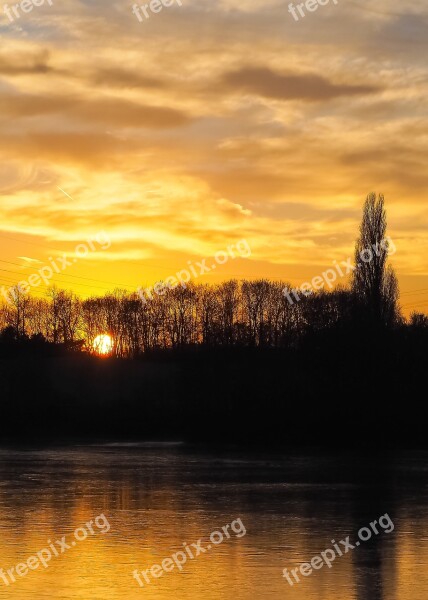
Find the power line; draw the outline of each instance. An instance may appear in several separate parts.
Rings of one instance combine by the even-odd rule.
[[[168,277],[173,269],[169,267],[163,266],[153,263],[149,265],[138,262],[131,259],[133,264],[134,265],[143,267],[145,269],[149,269],[153,270],[156,269],[163,271],[168,272]],[[59,253],[64,252],[54,248],[46,244],[42,244],[26,240],[22,240],[8,236],[3,235],[5,234],[0,234],[0,238],[1,237],[15,241],[21,242],[38,246],[44,248],[48,248],[55,251]],[[104,281],[96,279],[90,279],[94,281],[99,281],[105,283],[111,283],[115,285],[124,285],[127,287],[125,284],[118,284],[114,282],[108,281]],[[243,277],[242,273],[238,275],[233,273],[222,273],[225,275],[240,277]],[[204,261],[204,257],[199,257],[188,262],[195,262],[199,259]],[[283,276],[271,276],[272,279],[283,279]],[[245,258],[241,256],[239,257],[237,256],[233,258]],[[183,270],[188,267],[184,267],[178,270]],[[206,261],[213,257],[205,258]],[[131,287],[136,287],[134,286],[128,286]],[[71,277],[73,275],[68,275]]]
[[[94,285],[92,286],[87,284],[76,282],[72,282],[60,280],[57,279],[58,282],[64,284],[81,286],[86,287],[91,289],[102,290],[103,290],[100,286],[96,286]],[[0,267],[0,271],[10,273],[21,275],[22,275],[22,273],[15,271],[7,269],[1,269]],[[109,289],[108,288],[103,288],[105,292]],[[53,275],[56,276],[56,274]]]
[[[50,246],[46,244],[42,244],[34,242],[31,242],[27,240],[23,240],[5,235],[0,233],[0,237],[7,239],[24,243],[38,246],[44,248],[48,248],[58,253],[64,252]],[[135,265],[142,266],[147,269],[154,269],[169,270],[168,268],[163,266],[157,265],[152,263],[153,266],[145,265],[142,263],[138,263],[133,261]]]
[[[127,285],[125,284],[102,280],[80,276],[73,275],[68,273],[62,273],[60,274],[69,277],[75,278],[104,283],[109,283],[113,285]],[[33,268],[32,265],[23,265],[18,263],[7,261],[5,261],[0,259],[0,262],[12,265],[21,267],[24,269],[28,269]],[[43,266],[48,266],[47,264],[43,264]]]
[[[135,285],[121,283],[74,275],[67,273],[60,273],[61,277],[66,277],[76,279],[82,279],[86,281],[93,281],[97,283],[101,283],[110,284],[116,286],[120,286],[128,291],[135,289]],[[101,291],[111,291],[112,288],[100,285],[93,286],[77,282],[72,282],[65,280],[60,280],[57,278],[58,274],[53,273],[56,282],[69,285],[75,285]],[[0,234],[0,237],[11,240],[38,246],[44,248],[48,248],[57,252],[63,252],[46,244],[42,244],[7,236]],[[222,275],[231,277],[235,277],[239,279],[260,279],[260,276],[246,275],[228,272],[223,272]],[[134,265],[140,266],[151,269],[160,269],[171,272],[170,268],[158,265],[146,265],[132,261]],[[424,292],[428,292],[428,288],[419,288],[414,290],[409,290],[401,294],[401,296],[407,296],[419,294]],[[32,268],[32,265],[24,265],[10,261],[0,260],[0,262],[11,265],[20,267],[27,270]],[[276,279],[284,282],[287,278],[286,276],[275,276],[271,275],[268,279]],[[15,271],[4,269],[0,269],[2,271],[21,275],[22,273]],[[20,282],[14,282],[15,285]]]

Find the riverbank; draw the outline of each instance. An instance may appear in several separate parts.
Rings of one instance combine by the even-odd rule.
[[[412,340],[392,335],[375,343],[354,345],[346,338],[334,340],[315,338],[300,348],[284,350],[240,349],[225,348],[214,351],[200,348],[157,353],[135,360],[103,359],[77,352],[69,355],[42,357],[30,354],[0,360],[0,391],[2,403],[0,439],[85,439],[172,440],[221,443],[341,446],[390,445],[425,446],[427,408],[420,391],[426,387],[427,374],[423,348]]]

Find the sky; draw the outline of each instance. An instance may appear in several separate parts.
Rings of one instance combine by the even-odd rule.
[[[204,283],[217,282],[223,279],[269,277],[299,285],[353,255],[364,199],[372,191],[385,194],[389,231],[397,250],[391,260],[400,279],[402,309],[428,311],[427,103],[428,87],[428,7],[425,0],[332,1],[296,21],[288,10],[288,0],[181,0],[140,22],[126,0],[48,0],[11,21],[0,6],[0,285],[10,286],[67,254],[70,263],[52,281],[85,297],[122,286],[132,290],[167,277],[238,242],[246,239],[252,255],[234,258],[198,279]],[[74,259],[76,247],[106,234],[112,243],[107,247],[93,241],[87,256]],[[44,295],[44,284],[33,293]]]

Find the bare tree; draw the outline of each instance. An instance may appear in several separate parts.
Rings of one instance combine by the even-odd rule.
[[[418,311],[413,311],[410,316],[410,324],[412,327],[424,329],[428,329],[428,316],[423,313],[417,312]]]
[[[242,306],[241,300],[242,296],[240,293],[239,285],[236,280],[231,280],[221,284],[216,288],[219,305],[219,315],[220,325],[219,329],[220,337],[220,343],[227,345],[231,345],[236,342],[238,321],[238,315]]]
[[[22,337],[28,335],[28,321],[31,301],[29,296],[21,290],[21,288],[17,285],[10,289],[10,303],[6,308],[6,319],[8,326],[12,327],[15,333],[16,337]]]
[[[355,269],[353,275],[352,288],[358,302],[366,312],[369,320],[373,325],[391,325],[397,320],[399,313],[397,304],[398,298],[398,282],[392,267],[387,265],[389,250],[389,242],[386,237],[387,222],[383,196],[372,193],[367,197],[364,207],[362,221],[360,227],[360,235],[356,243],[355,254]]]

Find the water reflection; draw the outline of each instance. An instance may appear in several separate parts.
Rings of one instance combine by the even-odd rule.
[[[113,446],[35,451],[0,450],[0,566],[6,571],[46,546],[47,539],[57,540],[104,512],[112,527],[108,533],[90,536],[63,555],[52,560],[48,569],[38,568],[8,587],[0,579],[0,598],[37,599],[133,600],[138,598],[199,600],[203,597],[223,600],[278,599],[286,597],[298,600],[426,600],[428,577],[425,567],[428,558],[427,455],[411,454],[401,457],[342,457],[264,455],[250,456],[234,452],[210,454],[179,446],[154,447],[140,446],[117,447]],[[195,542],[239,517],[245,525],[248,534],[238,540],[235,536],[184,566],[184,571],[167,573],[142,590],[131,575],[134,569],[145,570],[182,548],[182,544]],[[333,563],[332,570],[325,567],[291,588],[282,576],[283,568],[294,568],[331,546],[331,539],[355,538],[359,529],[387,512],[396,524],[393,534],[382,533]]]

